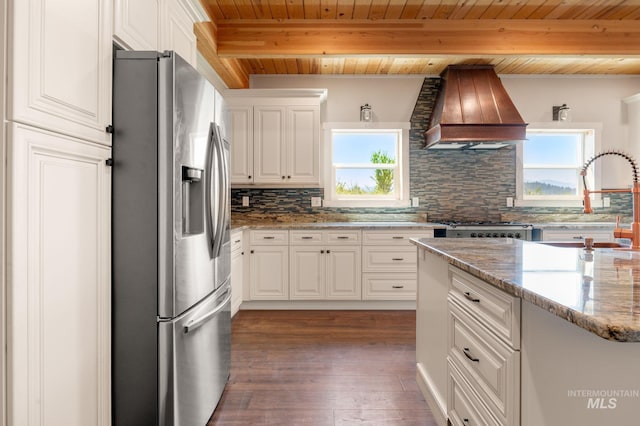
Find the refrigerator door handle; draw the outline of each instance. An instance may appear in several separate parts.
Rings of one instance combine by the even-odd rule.
[[[213,228],[214,226],[214,216],[212,195],[214,175],[213,177],[214,167],[213,161],[214,151],[214,124],[211,122],[209,130],[206,164],[206,175],[207,175],[205,192],[206,194],[205,199],[207,215],[206,216],[206,225],[209,242],[208,246],[210,257],[211,258],[217,257],[214,254],[214,248],[215,244],[216,232]]]
[[[224,299],[216,308],[209,312],[193,320],[186,324],[183,328],[184,333],[187,334],[193,331],[198,328],[217,315],[220,311],[224,309],[225,305],[230,301],[231,297],[231,291],[228,291],[227,295]]]
[[[216,156],[218,163],[217,171],[218,170],[217,182],[218,186],[217,190],[218,198],[218,205],[216,229],[213,244],[213,254],[214,258],[219,258],[223,242],[222,239],[224,231],[224,226],[226,218],[227,190],[226,168],[223,143],[219,136],[217,129],[214,123],[211,123],[212,133],[212,142],[217,154]]]

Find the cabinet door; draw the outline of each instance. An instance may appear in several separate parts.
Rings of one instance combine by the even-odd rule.
[[[231,311],[232,317],[238,311],[243,299],[244,274],[243,270],[244,266],[244,251],[240,249],[238,250],[233,250],[231,254],[231,278],[232,296]]]
[[[324,287],[325,279],[325,250],[318,246],[295,246],[290,248],[290,299],[323,299],[325,295]]]
[[[594,241],[605,242],[614,240],[613,235],[613,229],[609,230],[574,229],[569,230],[542,230],[542,241],[573,241],[582,242],[585,238],[590,237],[594,239]]]
[[[110,386],[110,170],[104,163],[110,155],[110,148],[39,130],[15,123],[9,130],[10,194],[9,251],[12,255],[12,265],[8,277],[10,339],[8,356],[10,365],[8,391],[11,396],[8,424],[18,425],[39,424],[72,426],[111,425]]]
[[[289,271],[288,254],[288,246],[253,246],[250,252],[250,296],[252,300],[287,300],[289,297],[289,286],[288,275]]]
[[[230,175],[232,184],[242,184],[253,183],[254,146],[253,141],[253,108],[250,106],[227,107],[225,118],[230,145],[231,165]]]
[[[13,21],[13,33],[8,37],[11,60],[9,64],[9,90],[8,119],[56,131],[65,134],[105,144],[111,144],[111,136],[104,130],[111,122],[112,35],[111,31],[112,9],[110,0],[69,0],[53,2],[37,0],[12,1],[13,15],[8,18]]]
[[[284,128],[285,107],[271,106],[256,106],[254,109],[254,183],[287,183],[286,166],[285,168],[286,156],[286,150],[284,140]]]
[[[360,247],[334,246],[330,246],[327,251],[327,260],[326,299],[357,300],[361,300],[361,252]]]
[[[150,50],[154,51],[158,50],[158,23],[159,9],[158,0],[114,0],[114,39],[125,48],[132,50]]]
[[[315,106],[294,106],[287,108],[287,176],[286,183],[319,184],[319,107]]]
[[[182,3],[182,0],[162,0],[162,4],[160,18],[160,50],[173,50],[194,67],[196,68],[197,57],[196,38],[193,29],[194,23]]]

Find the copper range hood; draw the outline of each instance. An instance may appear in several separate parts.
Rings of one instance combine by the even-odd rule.
[[[426,144],[425,148],[436,149],[498,149],[526,139],[526,124],[522,118],[491,65],[449,65],[441,75],[441,85],[425,136]]]

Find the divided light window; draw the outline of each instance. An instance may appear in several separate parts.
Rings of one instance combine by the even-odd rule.
[[[528,129],[527,134],[527,140],[523,142],[521,192],[524,200],[581,200],[583,187],[580,173],[583,165],[594,154],[594,130],[590,129]],[[593,167],[589,167],[587,181],[593,183]]]
[[[331,198],[335,200],[401,200],[401,147],[402,129],[370,129],[342,130],[332,130],[331,178]]]

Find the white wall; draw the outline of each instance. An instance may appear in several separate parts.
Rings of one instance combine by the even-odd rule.
[[[500,75],[503,83],[526,122],[552,122],[552,106],[566,103],[571,109],[571,121],[576,122],[602,122],[602,149],[619,149],[640,156],[639,141],[630,142],[629,120],[636,120],[640,117],[629,117],[628,106],[623,99],[640,92],[640,76],[558,76],[526,75]],[[251,88],[328,88],[328,95],[324,121],[359,121],[359,107],[367,102],[372,106],[375,121],[409,121],[419,91],[425,76],[341,76],[307,75],[296,76],[254,75],[251,79]],[[630,169],[617,158],[603,158],[601,164],[603,168],[603,187],[615,187],[626,186],[631,183]]]
[[[327,122],[348,122],[359,121],[360,106],[368,103],[372,108],[374,121],[383,122],[409,122],[418,95],[425,76],[404,77],[366,76],[329,76],[313,75],[297,76],[253,75],[251,79],[251,88],[327,88],[328,92],[325,113],[323,120]]]

